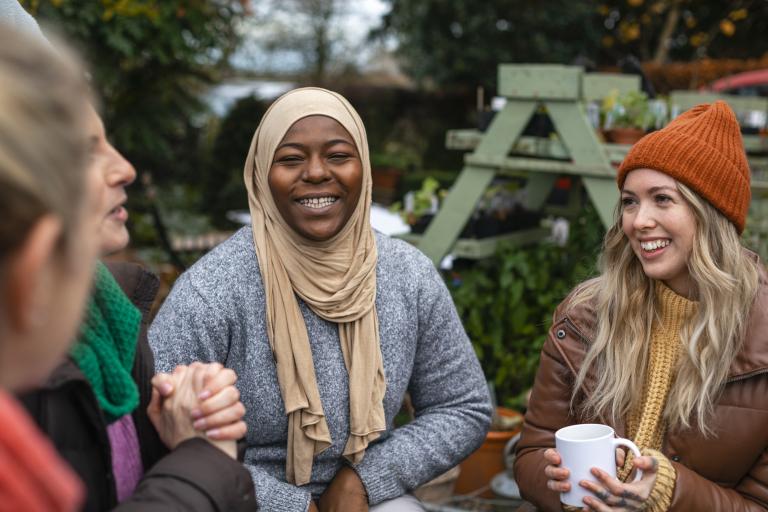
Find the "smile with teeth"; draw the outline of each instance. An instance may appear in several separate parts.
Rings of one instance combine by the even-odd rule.
[[[335,203],[338,199],[337,197],[329,196],[325,197],[319,197],[299,199],[297,202],[303,206],[311,208],[318,209],[326,207],[331,205]]]
[[[651,252],[667,246],[671,243],[668,239],[661,239],[647,242],[641,242],[640,244],[642,249],[647,252]]]

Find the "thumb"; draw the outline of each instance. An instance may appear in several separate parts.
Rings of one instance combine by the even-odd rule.
[[[153,390],[157,390],[163,398],[166,398],[172,394],[174,389],[174,378],[170,375],[163,373],[159,373],[154,375],[151,381],[153,386]]]
[[[152,419],[160,415],[161,409],[161,401],[160,394],[155,386],[153,387],[150,402],[147,408],[147,413],[150,417]]]

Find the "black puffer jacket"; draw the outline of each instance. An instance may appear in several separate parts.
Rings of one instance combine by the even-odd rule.
[[[120,263],[107,266],[126,294],[142,313],[142,320],[133,372],[140,394],[140,403],[133,415],[137,431],[145,474],[131,498],[118,505],[111,459],[111,451],[105,421],[94,394],[84,376],[70,358],[59,366],[41,389],[19,398],[43,431],[49,436],[62,456],[74,469],[86,485],[88,495],[84,510],[92,512],[114,509],[124,512],[133,510],[226,511],[256,510],[251,476],[244,467],[205,440],[195,439],[184,442],[170,453],[162,444],[146,413],[151,396],[151,378],[154,373],[154,359],[146,337],[148,313],[158,289],[158,279],[138,265]]]

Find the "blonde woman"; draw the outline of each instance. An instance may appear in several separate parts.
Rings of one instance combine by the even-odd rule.
[[[555,312],[553,325],[543,351],[514,468],[523,496],[542,510],[562,510],[559,494],[579,485],[592,492],[584,501],[585,510],[722,511],[768,510],[768,284],[762,262],[740,244],[750,200],[750,174],[736,117],[724,102],[696,106],[659,131],[646,136],[632,148],[617,173],[621,196],[616,223],[605,236],[600,276],[577,287]],[[613,426],[619,436],[631,438],[643,451],[643,456],[623,463],[623,453],[618,458],[619,480],[597,469],[591,470],[598,483],[573,482],[554,447],[554,433],[561,427],[579,423],[605,423]],[[640,481],[630,483],[626,475],[635,467],[645,471]]]
[[[101,207],[100,176],[88,170],[86,125],[83,113],[88,97],[79,69],[64,56],[54,56],[50,49],[35,39],[26,37],[3,24],[0,28],[0,385],[0,509],[36,512],[79,510],[83,495],[82,486],[10,393],[28,389],[42,382],[67,350],[79,324],[88,292],[98,249],[97,214]]]

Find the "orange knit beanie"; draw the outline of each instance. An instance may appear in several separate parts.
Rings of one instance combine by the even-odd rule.
[[[698,105],[683,113],[664,128],[647,135],[634,144],[619,168],[617,182],[620,190],[628,173],[634,169],[647,168],[663,172],[691,188],[708,201],[737,227],[739,234],[743,231],[751,197],[750,174],[738,122],[733,112],[725,102],[717,101],[711,104]]]

